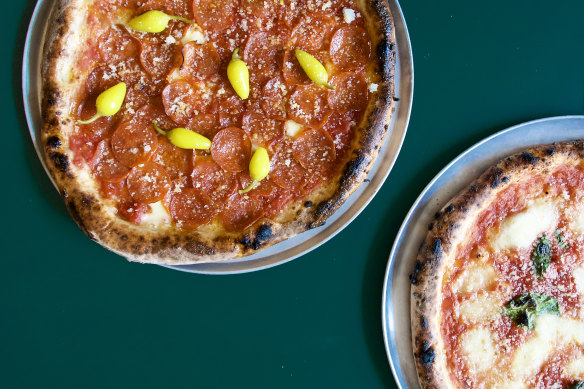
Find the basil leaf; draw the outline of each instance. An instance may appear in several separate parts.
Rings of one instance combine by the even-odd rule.
[[[571,385],[568,389],[584,389],[584,381],[579,381]]]
[[[569,244],[565,241],[559,229],[558,228],[555,232],[555,237],[560,248],[565,249],[569,248]]]
[[[534,269],[537,276],[541,279],[543,275],[548,268],[550,264],[551,259],[550,242],[545,234],[537,240],[532,254],[532,260],[534,265]]]
[[[531,293],[517,296],[504,306],[503,314],[508,316],[518,325],[528,329],[533,329],[535,325],[535,321],[537,316],[545,312],[558,315],[560,313],[559,304],[555,298],[541,294]]]

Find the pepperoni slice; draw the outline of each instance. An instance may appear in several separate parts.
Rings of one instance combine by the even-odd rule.
[[[214,111],[218,112],[219,116],[219,120],[221,127],[239,126],[243,115],[245,111],[245,101],[235,94],[231,86],[225,86],[220,88],[221,94],[218,96],[214,105]]]
[[[234,25],[239,1],[237,0],[193,0],[193,12],[197,23],[204,27],[204,29],[212,31],[219,31],[224,30]]]
[[[124,61],[130,58],[138,58],[139,46],[123,26],[119,25],[111,25],[98,39],[99,44],[98,49],[101,56],[102,62],[109,64],[116,64]]]
[[[139,4],[143,4],[139,9],[138,15],[150,10],[161,10],[171,15],[181,16],[187,18],[191,17],[189,10],[189,2],[185,1],[180,1],[174,0],[170,1],[166,0],[147,0],[143,1],[139,1]]]
[[[286,97],[288,93],[287,86],[281,77],[275,77],[268,81],[264,87],[261,100],[261,104],[262,108],[267,115],[273,119],[284,120],[286,119],[286,104],[287,100]]]
[[[182,125],[186,125],[192,116],[205,112],[211,101],[211,97],[207,92],[204,85],[194,83],[192,84],[186,81],[180,80],[172,82],[165,87],[162,93],[162,97],[165,110],[168,116],[177,123]]]
[[[278,7],[279,15],[279,20],[283,21],[287,26],[291,27],[297,24],[301,13],[305,6],[306,0],[288,0],[285,4],[285,6]]]
[[[274,26],[273,20],[275,16],[275,9],[279,6],[276,1],[270,0],[242,0],[239,8],[240,14],[246,21],[248,26],[252,26],[263,30],[267,30]]]
[[[305,50],[314,51],[321,50],[329,40],[335,25],[334,19],[324,15],[312,14],[303,17],[293,30],[290,39],[292,45]]]
[[[310,82],[310,80],[304,71],[301,67],[295,55],[294,48],[291,48],[285,52],[283,60],[283,66],[282,70],[284,78],[289,85],[306,84]],[[310,53],[318,59],[321,60],[318,54]]]
[[[206,224],[213,218],[215,211],[213,202],[209,196],[198,190],[193,188],[184,188],[176,193],[172,193],[169,204],[169,212],[172,218],[180,227],[189,228],[195,228],[201,225]]]
[[[163,43],[149,43],[141,42],[140,60],[142,65],[152,78],[160,82],[165,81],[168,74],[171,70],[174,64],[175,57],[177,54],[178,49],[175,45]]]
[[[370,56],[371,50],[371,44],[369,39],[365,30],[356,26],[346,26],[337,30],[331,39],[329,53],[334,64],[343,69],[358,68],[366,66]]]
[[[304,184],[308,177],[308,172],[293,158],[291,147],[287,144],[283,144],[273,157],[271,159],[271,164],[269,176],[274,183],[284,189],[286,189],[294,192],[300,189]]]
[[[120,112],[123,120],[130,120],[140,108],[153,103],[154,98],[140,89],[134,88],[130,88],[128,91]],[[167,119],[169,120],[165,113],[163,108],[162,112]]]
[[[221,60],[216,50],[212,44],[201,45],[194,42],[188,42],[182,49],[183,62],[179,72],[184,77],[189,77],[198,80],[205,80],[217,74],[219,71]]]
[[[325,88],[313,84],[298,86],[296,90],[291,96],[288,102],[288,116],[297,122],[308,126],[317,128],[322,126],[331,113],[331,111],[327,103],[327,97],[328,93]]]
[[[253,191],[254,194],[265,197],[272,197],[275,191],[279,190],[278,186],[270,180],[266,178],[258,183],[254,188]],[[247,172],[242,172],[238,174],[238,178],[239,184],[238,189],[244,189],[248,187],[253,181],[249,173]]]
[[[308,129],[297,137],[293,144],[292,153],[295,159],[306,169],[313,169],[321,172],[325,171],[331,166],[335,159],[335,145],[329,134],[319,129]]]
[[[354,133],[352,126],[355,124],[355,112],[350,112],[342,113],[334,112],[329,118],[322,129],[330,135],[335,145],[337,159],[343,156],[350,146]]]
[[[194,167],[191,175],[193,186],[210,196],[216,203],[220,204],[237,189],[237,183],[236,176],[232,173],[224,171],[211,157],[201,157],[197,156],[194,160]]]
[[[239,128],[233,127],[229,127],[218,132],[213,139],[211,150],[211,155],[220,167],[227,171],[234,172],[239,172],[247,169],[251,158],[251,142],[249,137],[246,132]]]
[[[110,142],[106,139],[99,143],[92,159],[88,161],[88,164],[97,178],[104,181],[111,182],[118,182],[124,179],[129,172],[130,169],[118,162],[114,156],[110,147]]]
[[[335,75],[331,78],[330,83],[335,89],[329,92],[328,97],[328,103],[333,110],[341,112],[352,111],[362,111],[367,107],[368,99],[368,87],[364,75],[360,73],[348,72],[344,72]]]
[[[132,120],[121,123],[114,132],[111,138],[111,146],[113,154],[118,161],[125,166],[130,167],[136,166],[146,161],[154,152],[157,146],[157,135],[150,121],[145,120],[145,116],[138,114]]]
[[[149,204],[161,200],[169,190],[170,186],[170,180],[164,168],[150,161],[142,165],[137,166],[132,169],[127,178],[127,184],[129,192],[133,199],[139,202]]]
[[[262,218],[265,212],[264,205],[264,201],[263,197],[250,193],[243,195],[237,194],[232,195],[228,200],[227,205],[220,215],[220,219],[224,227],[228,231],[242,231],[254,224],[257,221]]]
[[[187,150],[176,147],[164,136],[158,136],[158,146],[155,154],[153,160],[165,169],[167,175],[173,180],[183,176],[188,176],[192,170],[191,163],[193,151],[191,150]]]
[[[204,136],[212,141],[215,135],[219,130],[219,123],[216,115],[212,114],[200,114],[192,117],[189,121],[187,128]]]
[[[276,42],[272,39],[268,33],[261,31],[256,31],[250,35],[246,43],[243,54],[243,59],[249,68],[251,80],[261,84],[273,76],[277,69],[279,68],[278,63],[279,50]]]
[[[288,204],[293,200],[293,193],[287,190],[281,188],[277,188],[267,200],[265,216],[269,218],[273,218],[277,216],[284,208]]]
[[[266,146],[273,140],[284,135],[284,129],[283,122],[271,119],[267,119],[264,115],[254,110],[249,110],[244,116],[242,122],[242,127],[250,136],[252,142],[259,145]]]
[[[132,86],[139,82],[140,80],[145,74],[141,68],[138,60],[134,58],[130,58],[125,61],[98,66],[89,75],[86,82],[86,87],[88,94],[100,93],[109,88],[122,81],[126,83],[128,86]]]

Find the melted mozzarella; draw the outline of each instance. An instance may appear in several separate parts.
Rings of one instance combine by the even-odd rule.
[[[295,138],[304,128],[304,126],[292,120],[287,120],[284,125],[284,128],[287,135],[293,138]]]
[[[142,225],[155,226],[153,227],[171,223],[170,222],[170,217],[168,213],[160,200],[158,202],[150,204],[151,212],[143,215],[141,223]]]
[[[498,293],[486,293],[477,295],[476,297],[462,302],[458,310],[459,316],[466,322],[479,322],[488,321],[498,317],[501,311],[502,303],[501,299]]]
[[[584,344],[584,323],[576,320],[558,317],[553,315],[546,314],[539,317],[537,320],[533,336],[516,350],[512,363],[512,371],[515,377],[526,377],[531,376],[537,372],[553,351],[573,343]]]
[[[203,44],[207,43],[207,40],[204,34],[198,26],[196,26],[190,25],[180,41],[182,45],[183,45],[189,42],[194,42],[198,44]]]
[[[454,286],[454,291],[458,293],[471,293],[487,289],[493,285],[497,277],[495,271],[491,265],[476,262],[471,264],[456,278]]]
[[[496,355],[494,341],[490,330],[483,328],[474,328],[462,334],[460,342],[460,350],[465,357],[470,369],[478,372],[490,369],[494,365]]]
[[[580,380],[584,379],[584,355],[581,355],[580,357],[568,363],[565,369],[565,374],[569,377],[575,380]]]
[[[584,204],[580,204],[580,206],[575,207],[571,213],[571,228],[576,234],[580,235],[584,235]]]
[[[505,250],[530,246],[542,233],[551,229],[557,224],[558,216],[558,211],[555,203],[541,199],[537,199],[525,210],[508,218],[501,224],[500,229],[493,240],[493,247],[497,250]]]

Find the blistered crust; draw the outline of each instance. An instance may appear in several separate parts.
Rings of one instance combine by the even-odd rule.
[[[421,388],[459,388],[448,369],[441,331],[441,322],[442,282],[448,266],[455,261],[456,248],[464,240],[463,232],[474,224],[477,217],[497,199],[499,194],[511,185],[519,183],[536,175],[545,175],[563,165],[584,167],[584,140],[535,147],[507,158],[490,168],[448,203],[437,213],[429,227],[429,232],[421,246],[410,277],[412,294],[411,305],[412,345]]]
[[[305,199],[289,206],[275,221],[261,219],[242,233],[231,233],[223,230],[210,235],[169,226],[153,228],[132,224],[115,216],[108,205],[95,188],[89,188],[80,177],[82,172],[70,162],[72,157],[67,136],[74,128],[74,119],[71,111],[75,95],[86,76],[72,71],[71,78],[63,82],[63,70],[72,67],[83,44],[78,38],[84,34],[82,19],[86,17],[90,0],[59,0],[50,24],[48,40],[45,46],[45,61],[43,67],[43,118],[44,122],[42,136],[46,162],[72,217],[84,232],[94,241],[132,261],[161,264],[182,265],[226,260],[246,256],[313,228],[322,226],[366,178],[389,130],[389,125],[394,106],[394,74],[396,53],[393,23],[387,1],[376,1],[366,4],[368,20],[372,21],[375,64],[375,72],[381,76],[376,99],[372,100],[353,143],[353,151],[348,156],[338,177],[326,183],[322,188]]]

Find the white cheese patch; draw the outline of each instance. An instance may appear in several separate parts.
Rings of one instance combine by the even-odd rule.
[[[531,246],[540,234],[551,229],[557,224],[558,216],[558,211],[555,203],[541,199],[537,199],[525,210],[519,213],[509,217],[501,224],[499,231],[492,241],[493,247],[497,250],[504,250]]]
[[[580,345],[584,345],[584,323],[573,319],[563,318],[553,315],[546,314],[539,317],[536,322],[534,333],[531,338],[528,340],[517,349],[513,358],[511,368],[514,376],[518,378],[531,376],[537,372],[549,357],[551,353],[571,344],[576,343]]]
[[[580,204],[579,206],[575,207],[575,208],[571,213],[571,228],[576,234],[580,235],[584,235],[584,204]]]
[[[370,93],[373,93],[377,91],[378,89],[378,84],[374,83],[370,83],[368,86],[368,89]]]
[[[293,138],[295,138],[304,128],[304,126],[292,120],[287,120],[284,125],[285,133],[289,136]]]
[[[160,200],[158,202],[150,204],[151,212],[143,215],[141,225],[158,226],[170,223],[170,217],[168,213]]]
[[[584,380],[584,354],[574,360],[569,362],[566,366],[564,370],[566,375],[571,378],[575,380]]]
[[[463,321],[468,322],[475,322],[473,323],[489,321],[500,316],[502,305],[502,300],[499,294],[495,292],[489,293],[480,294],[473,298],[463,301],[458,308],[458,314]]]
[[[495,362],[496,352],[493,337],[490,330],[486,328],[473,328],[463,333],[460,339],[460,350],[465,357],[466,362],[471,370],[477,372],[488,370],[492,367]]]
[[[492,265],[475,262],[471,264],[456,278],[454,286],[454,291],[458,293],[471,293],[487,289],[493,285],[496,280],[497,275]]]
[[[527,384],[521,381],[508,381],[504,379],[494,384],[489,387],[491,389],[523,389],[527,388]]]
[[[179,68],[175,68],[168,74],[167,79],[167,80],[169,83],[176,80],[181,80],[182,78],[182,77],[179,72]]]
[[[351,9],[347,8],[344,8],[343,11],[343,15],[344,21],[348,24],[349,24],[355,20],[356,16],[355,11]]]
[[[189,42],[194,42],[198,44],[203,44],[207,43],[207,39],[206,39],[205,35],[198,26],[190,25],[180,41],[183,45]]]

